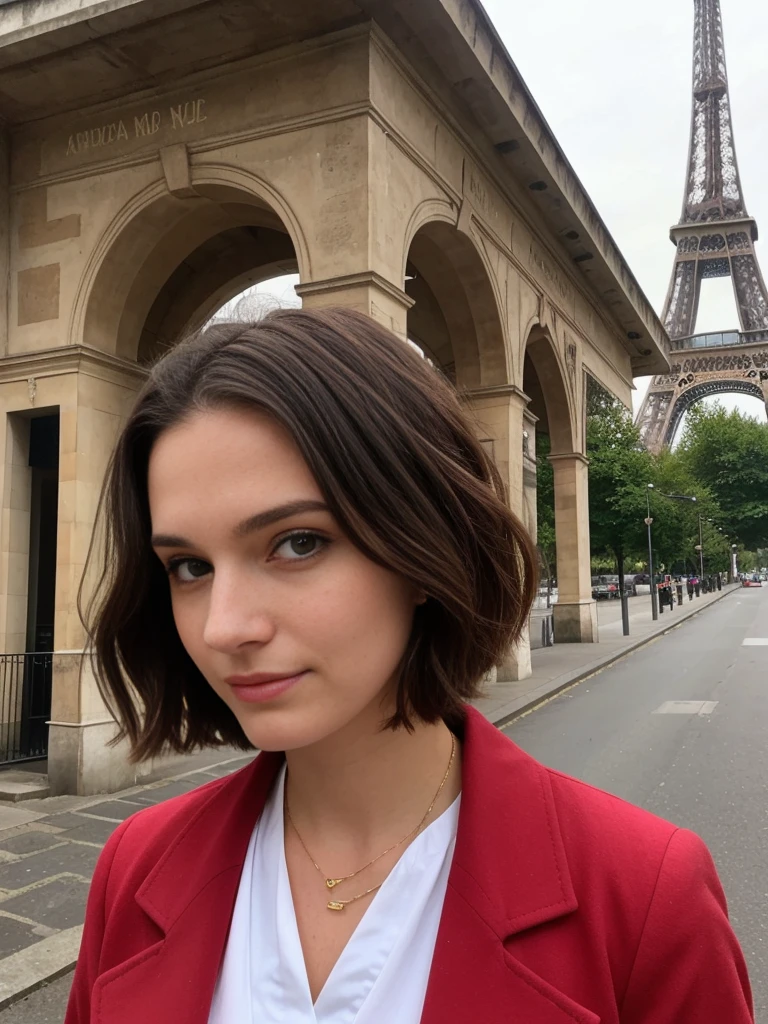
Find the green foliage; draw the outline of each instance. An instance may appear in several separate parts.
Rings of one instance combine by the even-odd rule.
[[[556,572],[556,550],[554,504],[554,480],[553,467],[548,458],[551,450],[550,437],[545,434],[538,434],[536,442],[537,470],[537,538],[542,564],[543,576],[554,576]]]
[[[641,549],[645,535],[646,485],[652,475],[652,459],[643,447],[629,412],[621,403],[589,378],[587,397],[587,454],[590,460],[589,475],[589,498],[592,551],[596,556],[610,551],[621,573],[626,555]]]
[[[722,512],[720,524],[731,537],[752,549],[768,546],[768,425],[735,411],[728,413],[719,403],[710,408],[696,406],[689,412],[683,437],[675,454],[693,477],[699,480],[714,496]]]
[[[666,449],[655,457],[645,450],[629,413],[618,401],[590,379],[587,396],[587,453],[590,460],[589,481],[591,547],[594,566],[605,567],[610,559],[615,572],[647,566],[647,530],[644,522],[650,503],[655,564],[680,573],[699,570],[699,557],[695,546],[703,541],[706,572],[727,569],[729,564],[729,538],[736,533],[724,516],[717,492],[695,467],[688,449],[673,451]],[[696,502],[677,500],[664,495],[696,497]],[[699,410],[699,421],[706,419],[708,414]]]

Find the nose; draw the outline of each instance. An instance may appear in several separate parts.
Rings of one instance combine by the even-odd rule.
[[[260,584],[249,574],[216,570],[212,583],[203,636],[204,641],[208,647],[223,653],[235,653],[248,644],[267,644],[275,635],[275,623],[274,614],[270,612],[268,587]]]

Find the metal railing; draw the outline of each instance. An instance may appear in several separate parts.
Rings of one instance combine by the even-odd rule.
[[[48,749],[48,723],[50,716],[53,664],[53,653],[33,653],[0,655],[0,765],[38,759],[46,757]]]
[[[671,347],[672,351],[693,350],[701,348],[730,347],[759,343],[768,340],[768,332],[764,330],[755,330],[757,331],[743,332],[733,331],[708,333],[672,340]]]

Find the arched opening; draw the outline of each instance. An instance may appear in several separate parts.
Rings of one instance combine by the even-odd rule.
[[[531,647],[544,646],[552,634],[547,621],[552,615],[552,609],[559,599],[557,564],[558,552],[555,507],[555,478],[550,455],[574,451],[569,399],[561,367],[549,332],[539,327],[534,327],[526,345],[523,368],[523,391],[529,398],[528,412],[533,428],[533,443],[528,445],[534,456],[524,479],[526,504],[530,506],[536,525],[535,533],[540,565],[540,588],[531,623]]]
[[[151,363],[185,334],[202,326],[226,303],[261,282],[306,270],[306,255],[296,228],[288,225],[264,197],[231,184],[199,184],[195,198],[180,199],[167,194],[147,197],[136,213],[115,229],[116,238],[100,256],[83,316],[82,336],[85,344],[145,365]]]
[[[431,221],[418,229],[410,243],[405,275],[405,291],[414,303],[408,314],[408,337],[462,390],[507,383],[510,379],[504,335],[499,309],[491,279],[477,249],[469,237],[450,224],[440,221]]]
[[[765,417],[768,408],[764,386],[768,382],[760,381],[757,371],[752,371],[755,375],[755,379],[746,379],[727,381],[709,381],[690,387],[677,399],[669,424],[665,441],[668,446],[674,447],[682,436],[688,411],[699,402],[706,402],[722,395],[728,395],[733,397],[732,407],[745,411],[755,417]]]
[[[589,537],[587,460],[582,451],[582,440],[575,411],[582,403],[576,390],[584,385],[578,366],[578,352],[574,343],[569,344],[563,362],[553,338],[546,328],[537,325],[532,330],[526,344],[523,369],[523,389],[529,400],[528,413],[535,423],[536,451],[536,498],[537,540],[547,593],[547,604],[552,606],[553,635],[556,642],[593,642],[597,637],[597,623],[591,593]],[[535,638],[537,626],[532,622],[531,636]],[[549,614],[549,609],[540,609],[539,614]]]

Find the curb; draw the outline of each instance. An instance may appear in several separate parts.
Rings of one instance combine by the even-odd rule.
[[[2,959],[2,976],[0,980],[0,1012],[17,1001],[65,974],[74,967],[78,956],[83,928],[83,924],[62,931],[27,948]]]
[[[497,718],[491,720],[493,725],[501,730],[517,719],[523,717],[566,690],[598,674],[615,663],[632,654],[691,619],[705,612],[721,600],[733,593],[740,591],[740,586],[732,585],[704,607],[690,609],[680,614],[671,622],[639,638],[623,649],[602,657],[572,672],[559,676],[556,683],[544,683],[534,691],[511,703],[511,710],[507,709]]]

